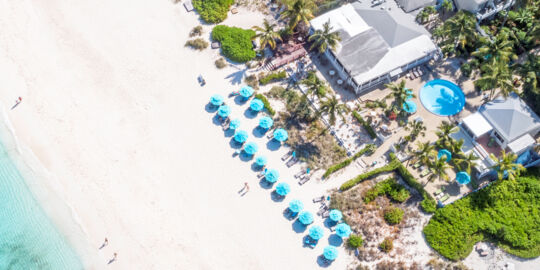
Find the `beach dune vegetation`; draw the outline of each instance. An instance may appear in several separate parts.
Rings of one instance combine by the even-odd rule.
[[[235,62],[242,63],[246,62],[254,58],[257,55],[253,49],[251,41],[255,35],[255,31],[248,29],[244,29],[236,27],[231,27],[223,25],[218,25],[213,28],[212,35],[212,39],[216,41],[220,42],[222,54],[226,57]]]
[[[227,18],[227,14],[231,5],[234,3],[234,0],[193,0],[192,3],[194,7],[197,11],[203,20],[208,23],[217,23],[221,22]]]

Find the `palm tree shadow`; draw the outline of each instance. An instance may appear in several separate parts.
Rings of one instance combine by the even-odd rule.
[[[232,73],[225,77],[225,78],[230,80],[231,84],[235,85],[239,85],[241,84],[244,77],[246,76],[247,68],[245,68]]]

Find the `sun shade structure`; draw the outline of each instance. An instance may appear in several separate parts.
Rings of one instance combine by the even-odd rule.
[[[273,134],[274,139],[275,139],[280,142],[286,141],[288,139],[288,135],[287,131],[281,128],[277,129],[276,129]]]
[[[229,127],[230,129],[235,130],[240,126],[241,121],[239,119],[235,119],[231,121]]]
[[[242,130],[237,130],[234,136],[234,139],[236,142],[243,143],[247,140],[248,137],[248,133],[246,131]]]
[[[303,224],[304,225],[308,225],[312,223],[313,221],[313,216],[311,212],[305,211],[300,213],[298,218],[299,222]]]
[[[218,109],[218,115],[221,117],[225,118],[229,116],[231,112],[231,110],[229,106],[227,105],[221,105]]]
[[[223,96],[219,95],[220,94],[217,94],[213,95],[210,99],[210,103],[215,106],[219,106],[223,104],[224,99]]]
[[[338,222],[342,219],[342,215],[341,211],[337,210],[338,209],[334,209],[329,212],[329,216],[330,220],[335,221],[333,222]]]
[[[416,103],[410,100],[408,100],[403,103],[403,108],[405,112],[410,113],[415,113],[417,111],[417,107]]]
[[[324,231],[322,227],[317,225],[318,226],[314,226],[309,229],[309,235],[312,239],[317,240],[321,239],[324,235]]]
[[[265,175],[266,182],[267,181],[271,183],[275,183],[278,179],[279,178],[279,174],[277,170],[274,169],[270,169]]]
[[[436,0],[397,0],[397,2],[402,9],[406,12],[410,12],[417,9],[431,5],[435,4]]]
[[[328,246],[324,248],[323,253],[324,258],[328,260],[332,261],[336,259],[337,259],[338,255],[338,250],[333,246]]]
[[[303,203],[299,200],[295,200],[297,199],[293,200],[289,203],[289,210],[292,212],[296,213],[300,212],[303,208],[304,207]]]
[[[470,183],[471,179],[470,175],[466,172],[462,171],[456,174],[456,180],[459,184],[464,185]]]
[[[258,148],[257,144],[253,142],[250,142],[245,145],[244,150],[246,154],[251,155],[255,154],[258,150]]]
[[[344,223],[341,223],[337,225],[335,229],[336,234],[340,237],[343,238],[349,237],[349,236],[352,232],[350,226]]]
[[[463,118],[462,122],[472,134],[475,138],[477,138],[491,131],[493,128],[489,123],[479,112],[476,112],[464,118]]]
[[[262,166],[261,167],[266,165],[267,163],[267,158],[264,156],[257,156],[255,160],[255,162],[258,166]]]
[[[256,98],[252,100],[250,104],[250,108],[254,111],[258,112],[262,110],[264,107],[264,106],[263,102],[259,99],[256,99]]]
[[[288,194],[290,192],[290,188],[289,184],[288,184],[284,182],[281,182],[277,184],[276,189],[276,193],[280,195],[280,196],[284,196]]]
[[[272,118],[266,116],[261,118],[260,118],[259,122],[259,126],[264,129],[268,129],[272,127],[274,122],[272,119]]]
[[[446,149],[441,149],[440,151],[439,149],[438,155],[438,159],[440,159],[444,156],[446,156],[446,161],[449,162],[451,160],[452,156],[450,151]]]
[[[250,86],[243,86],[239,91],[239,93],[242,97],[247,98],[251,97],[253,95],[254,91]]]

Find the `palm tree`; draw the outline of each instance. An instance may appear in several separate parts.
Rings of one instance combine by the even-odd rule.
[[[453,126],[450,122],[446,121],[442,121],[440,125],[436,128],[439,129],[435,132],[439,139],[439,140],[444,147],[449,147],[454,139],[450,135],[459,131],[459,127]]]
[[[410,91],[405,86],[405,80],[401,80],[398,84],[394,83],[389,84],[385,84],[385,87],[389,88],[392,92],[392,96],[393,96],[395,101],[395,105],[397,109],[402,110],[403,104],[409,96],[410,97],[416,97],[415,95],[408,91]]]
[[[329,117],[329,121],[331,125],[334,125],[336,120],[337,115],[339,115],[345,123],[345,120],[344,113],[348,112],[349,108],[344,104],[339,102],[335,95],[332,95],[320,103],[322,104],[321,105],[319,109],[319,115],[323,114],[323,113],[328,115]]]
[[[419,162],[424,165],[429,165],[431,161],[431,159],[436,158],[435,147],[436,146],[432,145],[430,141],[426,141],[428,142],[418,142],[416,151],[413,153],[412,160],[410,161],[416,162],[420,161]]]
[[[316,96],[320,99],[326,96],[327,91],[327,87],[328,87],[325,81],[320,79],[316,74],[315,72],[310,72],[307,77],[307,78],[299,82],[302,84],[306,86],[308,90],[307,89],[307,94],[312,96]]]
[[[499,61],[495,61],[494,58],[490,63],[486,64],[481,67],[482,73],[481,78],[480,78],[474,82],[475,86],[479,87],[481,90],[490,92],[490,100],[495,96],[495,90],[498,89],[500,94],[501,94],[506,98],[509,94],[515,90],[513,83],[512,73],[506,64]]]
[[[316,30],[307,40],[314,43],[310,46],[310,50],[317,49],[319,53],[324,53],[329,46],[334,52],[340,40],[341,41],[339,34],[340,33],[336,31],[332,31],[332,27],[330,25],[330,21],[328,21],[323,24],[323,30]]]
[[[459,170],[465,170],[470,176],[471,172],[471,168],[475,160],[476,160],[480,159],[471,151],[468,155],[466,155],[462,152],[456,157],[453,160],[454,164],[459,167]]]
[[[527,54],[527,60],[523,64],[518,67],[518,71],[523,80],[523,90],[534,93],[538,93],[538,86],[540,79],[540,56],[532,54]]]
[[[471,54],[474,56],[480,57],[483,61],[491,58],[503,62],[508,63],[511,59],[516,61],[517,57],[514,53],[513,42],[509,40],[509,34],[506,32],[500,32],[493,41],[489,41],[481,47],[476,51]]]
[[[417,138],[418,135],[424,137],[425,135],[426,128],[422,121],[412,121],[408,123],[408,125],[404,128],[409,131],[411,131],[410,135],[413,140]]]
[[[494,154],[490,154],[490,158],[495,162],[495,165],[490,168],[494,169],[497,173],[498,179],[501,180],[507,176],[509,180],[515,180],[516,176],[519,176],[522,171],[526,171],[522,164],[516,163],[517,155],[513,153],[507,153],[503,149],[498,159]]]
[[[422,24],[427,22],[429,18],[430,15],[435,13],[436,11],[436,9],[432,6],[427,6],[420,12],[418,14],[416,18]]]
[[[279,32],[275,31],[276,24],[273,24],[269,23],[265,18],[263,22],[263,27],[255,26],[251,28],[257,32],[257,34],[253,37],[259,39],[259,44],[261,48],[262,49],[264,49],[268,44],[272,50],[276,48],[276,40],[282,40],[281,35],[280,37]]]
[[[281,15],[289,20],[289,25],[290,29],[295,29],[299,22],[303,22],[307,26],[309,26],[309,20],[313,18],[313,12],[316,8],[316,5],[310,0],[297,0],[292,3],[287,3],[287,9],[283,11]]]
[[[443,9],[443,14],[447,12],[453,11],[454,7],[451,1],[449,0],[444,0],[441,5],[442,11]]]
[[[431,163],[429,167],[430,167],[432,174],[428,177],[429,181],[430,181],[436,177],[440,180],[442,179],[443,180],[448,181],[449,177],[446,171],[446,170],[451,168],[451,166],[447,163],[445,158],[440,158],[442,159],[436,159],[436,161]]]
[[[458,47],[464,50],[467,45],[474,45],[478,36],[476,29],[476,18],[471,13],[464,11],[460,11],[455,15],[449,19],[441,26],[442,28],[439,35],[443,35],[443,46],[446,52],[447,51],[453,52]]]

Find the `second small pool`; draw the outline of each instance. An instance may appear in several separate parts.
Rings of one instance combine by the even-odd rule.
[[[465,104],[465,95],[459,86],[449,81],[441,79],[437,79],[427,82],[420,91],[419,97],[422,104],[428,111],[441,116],[448,116],[457,114],[462,110]]]

